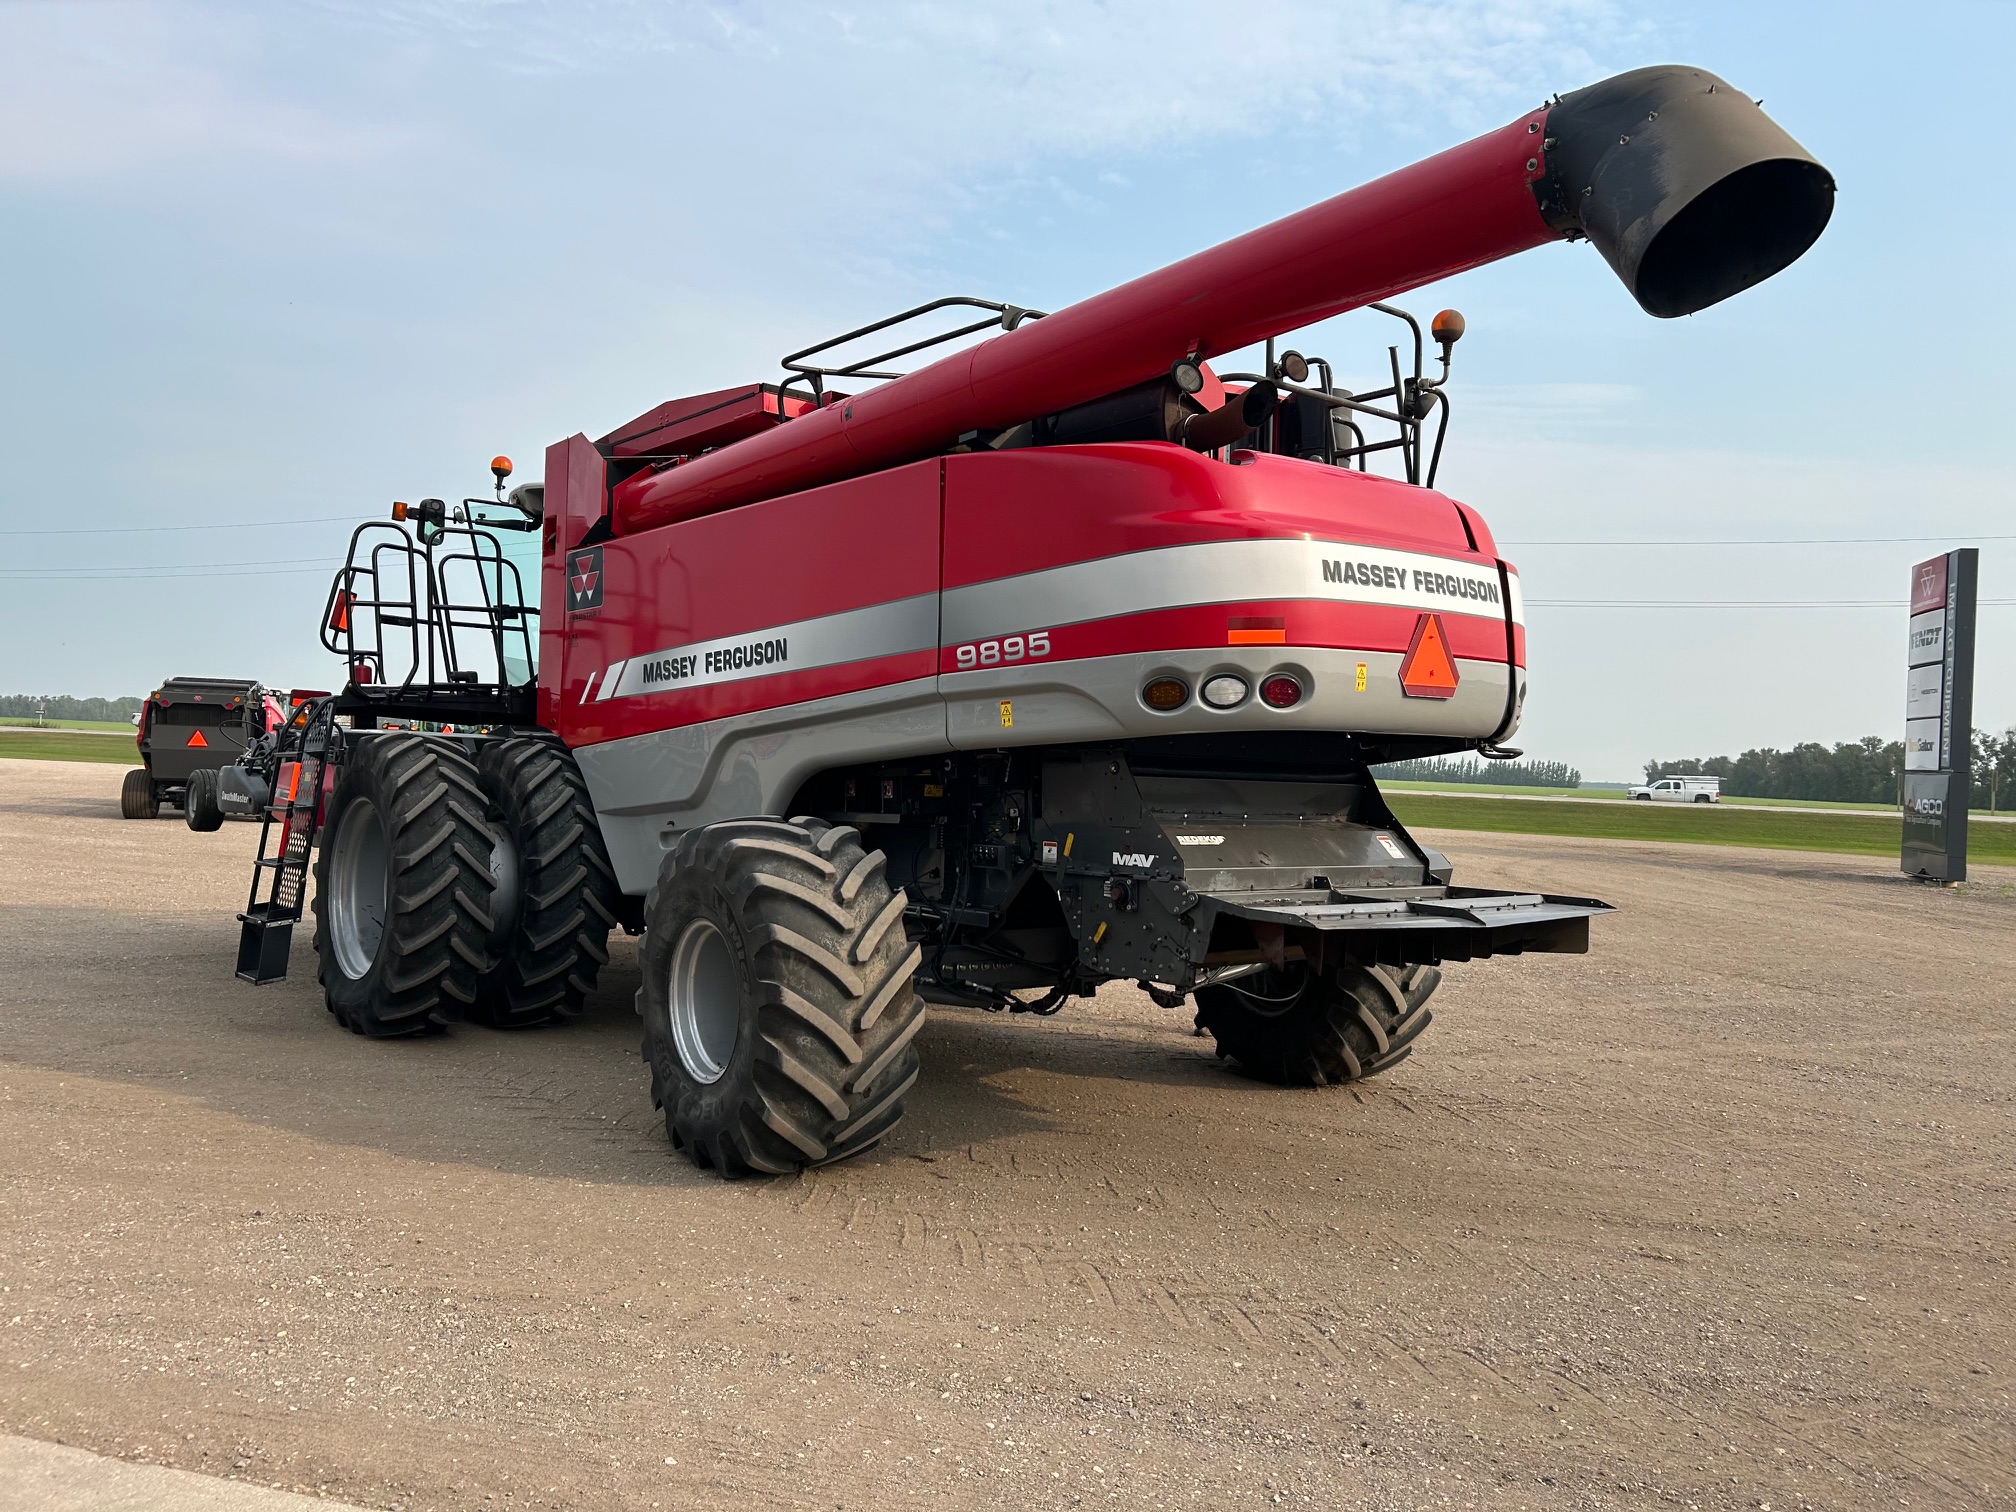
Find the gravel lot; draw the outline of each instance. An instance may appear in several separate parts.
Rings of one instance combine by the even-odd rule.
[[[1353,1507],[2016,1507],[2016,1032],[2016,871],[1947,893],[1912,886],[1867,858],[1468,834],[1437,835],[1464,879],[1609,898],[1593,954],[1453,967],[1419,1055],[1361,1089],[1280,1092],[1223,1071],[1178,1014],[1117,987],[1047,1023],[934,1009],[910,1119],[873,1155],[793,1180],[723,1185],[674,1156],[648,1106],[624,942],[584,1023],[512,1035],[465,1027],[415,1043],[371,1043],[337,1031],[322,1007],[305,938],[287,984],[256,990],[230,978],[255,829],[120,821],[117,767],[0,760],[0,1431],[387,1507]]]

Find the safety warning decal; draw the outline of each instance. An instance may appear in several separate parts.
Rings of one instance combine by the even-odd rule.
[[[1399,669],[1403,695],[1416,698],[1445,699],[1453,697],[1459,682],[1459,674],[1449,650],[1446,634],[1438,614],[1424,614],[1417,622],[1410,645]]]

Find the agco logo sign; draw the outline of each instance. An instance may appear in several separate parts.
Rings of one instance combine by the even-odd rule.
[[[566,608],[569,614],[601,608],[603,600],[603,569],[602,548],[597,546],[569,552],[566,563],[567,583]]]

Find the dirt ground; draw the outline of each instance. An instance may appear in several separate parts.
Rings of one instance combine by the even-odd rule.
[[[337,1031],[322,1007],[305,938],[287,984],[255,990],[230,976],[255,829],[120,821],[117,768],[0,760],[0,1431],[398,1508],[969,1507],[2016,1507],[2016,1031],[2016,871],[1949,893],[1914,887],[1867,858],[1444,833],[1460,877],[1610,899],[1591,954],[1452,967],[1419,1054],[1360,1089],[1277,1091],[1224,1071],[1178,1013],[1117,987],[1049,1022],[934,1009],[908,1121],[868,1158],[789,1180],[724,1185],[675,1157],[648,1105],[624,942],[584,1023],[512,1035],[465,1027],[421,1042],[373,1043]]]

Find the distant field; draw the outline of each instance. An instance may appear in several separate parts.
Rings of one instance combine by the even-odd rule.
[[[1395,814],[1410,827],[1607,838],[1895,856],[1900,844],[1900,819],[1887,814],[1773,812],[1768,809],[1697,805],[1510,802],[1488,796],[1452,798],[1393,791],[1389,798]],[[2016,826],[1995,824],[1970,827],[1969,858],[1986,863],[2016,864]]]
[[[1381,791],[1470,792],[1473,787],[1478,796],[1509,796],[1633,802],[1623,789],[1586,787],[1574,789],[1505,785],[1380,781]],[[1854,812],[1895,813],[1895,805],[1835,802],[1818,800],[1725,796],[1722,800],[1722,806],[1761,807],[1814,807]],[[1678,806],[1644,801],[1641,806],[1651,808],[1669,808]]]
[[[131,740],[110,739],[87,731],[27,730],[0,728],[0,758],[82,761],[134,766],[139,765],[137,749]]]
[[[128,721],[48,720],[45,725],[31,716],[0,716],[0,728],[18,727],[113,732],[129,734],[135,733],[135,727]]]

